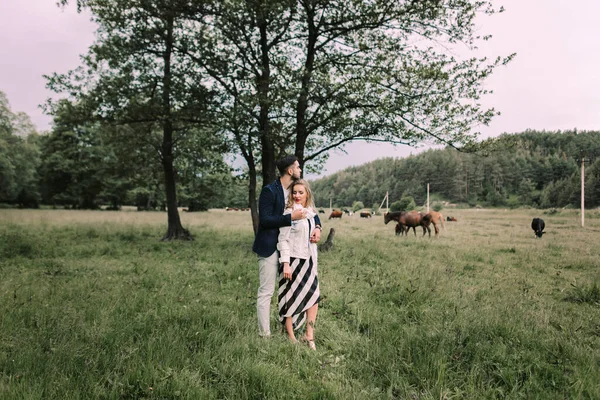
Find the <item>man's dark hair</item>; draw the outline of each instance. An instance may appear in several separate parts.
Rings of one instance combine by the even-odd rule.
[[[283,157],[276,161],[276,165],[279,172],[280,176],[283,176],[289,167],[293,165],[297,160],[298,162],[298,157],[294,155],[288,155]]]

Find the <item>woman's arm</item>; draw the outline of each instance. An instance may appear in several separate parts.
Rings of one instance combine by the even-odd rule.
[[[290,242],[291,226],[287,226],[285,227],[281,227],[279,231],[278,241],[277,248],[280,254],[279,261],[281,263],[289,263],[290,259]]]

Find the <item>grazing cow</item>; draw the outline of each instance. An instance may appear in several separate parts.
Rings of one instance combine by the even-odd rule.
[[[343,212],[338,210],[333,210],[329,217],[329,219],[336,218],[342,218]]]
[[[360,217],[363,218],[371,218],[372,216],[373,215],[369,212],[360,212]]]
[[[226,207],[226,211],[229,211],[234,210],[232,208],[228,207]]]
[[[404,226],[399,223],[397,223],[397,225],[395,227],[395,233],[398,237],[398,235],[403,235],[405,231],[404,228]]]
[[[431,222],[433,223],[436,234],[436,237],[439,233],[439,230],[437,224],[440,222],[445,231],[445,229],[444,216],[439,212],[433,211],[428,212],[431,216]]]
[[[457,222],[457,219],[454,217],[448,216],[446,219],[446,221],[450,221]]]
[[[535,218],[532,220],[531,227],[535,233],[536,238],[540,238],[541,239],[543,234],[547,232],[543,231],[545,227],[545,222],[540,218]]]
[[[322,209],[318,209],[320,210],[318,211],[320,214],[324,214],[326,212]]]
[[[398,225],[395,230],[397,234],[404,234],[408,235],[408,231],[411,227],[416,237],[416,227],[420,225],[423,229],[423,237],[427,231],[431,236],[431,231],[429,227],[431,223],[431,214],[423,214],[415,211],[411,212],[405,212],[401,211],[399,212],[391,212],[384,214],[384,223],[386,224],[392,220],[398,221],[399,228]]]

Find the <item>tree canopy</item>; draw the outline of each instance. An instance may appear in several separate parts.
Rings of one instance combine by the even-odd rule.
[[[202,11],[202,7],[183,0],[164,2],[157,2],[125,0],[90,0],[78,2],[78,6],[88,7],[98,24],[97,41],[83,60],[84,67],[66,74],[58,74],[48,77],[48,86],[58,92],[70,94],[73,106],[82,109],[83,114],[104,124],[127,125],[133,129],[117,130],[128,135],[120,138],[121,142],[130,144],[132,152],[142,143],[148,143],[154,148],[163,168],[168,227],[163,239],[191,239],[190,233],[182,226],[177,208],[177,177],[176,163],[178,149],[192,149],[186,141],[194,141],[196,154],[202,148],[211,147],[215,152],[221,143],[215,143],[211,134],[215,132],[210,116],[210,105],[213,95],[203,83],[203,74],[180,49],[185,47],[189,39],[189,32],[191,18]],[[56,104],[50,103],[50,111],[56,115]]]
[[[600,167],[600,132],[551,132],[527,131],[520,134],[505,134],[493,140],[496,150],[486,155],[459,152],[451,148],[432,150],[402,159],[385,158],[357,167],[350,168],[311,182],[318,206],[327,207],[331,198],[338,207],[360,201],[366,204],[380,203],[388,191],[391,203],[408,196],[413,197],[419,206],[425,203],[428,182],[432,198],[452,203],[462,203],[468,205],[554,207],[579,206],[581,193],[580,159],[586,157],[585,185],[585,207],[600,207],[598,171]]]
[[[489,93],[483,84],[496,68],[511,61],[513,54],[492,59],[473,57],[473,51],[490,37],[479,34],[475,19],[501,12],[490,1],[474,0],[351,0],[233,0],[227,1],[59,0],[64,7],[72,3],[89,10],[98,26],[97,39],[77,70],[48,76],[49,88],[68,95],[70,106],[50,102],[47,110],[55,116],[68,110],[85,129],[109,131],[132,153],[143,150],[145,161],[157,154],[163,174],[162,184],[168,216],[168,228],[164,239],[189,237],[177,214],[178,195],[190,200],[194,194],[177,191],[178,182],[184,180],[196,191],[209,189],[197,181],[198,174],[186,172],[198,161],[180,160],[184,152],[204,148],[236,154],[245,159],[248,182],[248,198],[255,230],[258,225],[256,197],[258,183],[267,184],[276,177],[275,160],[285,153],[296,153],[305,171],[316,170],[326,159],[329,151],[352,141],[365,140],[414,145],[426,141],[466,148],[472,147],[478,139],[477,126],[488,124],[497,112],[481,106],[481,98]],[[111,189],[95,188],[118,202],[127,189],[118,178]],[[354,187],[357,197],[373,199],[379,194],[373,187]],[[497,172],[491,171],[498,178],[492,182],[494,193],[504,184]],[[117,148],[102,157],[118,156]],[[417,181],[409,183],[407,187],[417,189]],[[186,175],[178,174],[178,168],[184,168]]]
[[[6,95],[0,91],[0,203],[14,204],[23,207],[38,207],[40,199],[37,171],[40,162],[39,147],[38,143],[39,137],[28,116],[23,113],[14,113],[11,108]]]

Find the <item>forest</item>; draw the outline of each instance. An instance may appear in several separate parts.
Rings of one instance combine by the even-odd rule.
[[[116,211],[124,205],[136,206],[138,210],[165,210],[166,204],[164,177],[159,159],[153,155],[154,149],[149,140],[145,143],[133,143],[130,138],[122,139],[128,127],[109,127],[98,123],[75,127],[65,118],[56,118],[54,127],[50,132],[39,134],[26,114],[13,112],[6,96],[0,91],[0,203],[13,207],[37,208],[41,205],[71,209],[98,209],[103,206]],[[211,207],[217,208],[226,206],[245,207],[247,203],[247,180],[234,176],[219,149],[197,141],[178,148],[178,156],[175,162],[177,174],[177,190],[179,205],[191,211],[204,211]]]
[[[464,206],[507,207],[526,206],[540,208],[565,207],[579,207],[581,199],[581,159],[585,159],[584,169],[585,181],[584,193],[586,208],[598,207],[600,203],[600,138],[600,132],[575,130],[551,132],[529,130],[516,134],[504,134],[489,141],[488,151],[468,153],[449,147],[439,150],[431,150],[402,159],[384,158],[359,166],[349,168],[313,182],[317,207],[329,207],[331,198],[334,207],[348,206],[360,200],[366,207],[377,209],[388,191],[390,204],[408,196],[412,197],[419,206],[425,204],[427,196],[427,184],[430,183],[430,201],[460,204]]]
[[[255,233],[258,228],[257,198],[262,184],[276,179],[276,160],[286,154],[295,154],[306,173],[322,168],[330,152],[351,142],[365,140],[415,146],[425,141],[469,148],[478,142],[477,126],[488,125],[499,112],[482,104],[482,98],[493,93],[485,84],[489,76],[512,61],[516,53],[481,56],[477,51],[492,37],[479,29],[482,22],[505,10],[492,1],[458,0],[424,1],[261,0],[203,1],[59,0],[56,5],[88,13],[96,25],[95,40],[77,67],[68,71],[49,71],[44,77],[52,94],[41,107],[54,119],[52,134],[40,144],[40,181],[55,183],[39,188],[40,201],[89,208],[101,201],[115,208],[134,199],[139,209],[166,208],[168,228],[163,240],[192,239],[181,223],[178,206],[196,210],[219,206],[220,199],[249,208]],[[246,182],[245,201],[227,190],[238,187],[222,155],[233,154]],[[64,160],[88,161],[81,170],[73,170]]]
[[[451,147],[428,151],[402,159],[384,158],[338,172],[312,182],[317,207],[329,207],[331,197],[334,206],[341,207],[361,202],[368,207],[377,208],[388,191],[390,204],[408,195],[419,205],[425,204],[429,182],[431,201],[461,204],[465,206],[506,207],[579,207],[581,191],[580,159],[585,158],[585,203],[588,208],[599,207],[600,201],[600,132],[584,131],[542,132],[530,130],[519,134],[505,134],[490,141],[486,151],[462,152]],[[106,208],[117,210],[124,205],[136,206],[138,210],[164,210],[166,205],[164,182],[161,166],[150,145],[140,146],[133,150],[116,139],[124,128],[113,128],[98,124],[76,127],[68,126],[69,120],[57,118],[53,130],[44,134],[38,133],[26,114],[13,112],[5,95],[0,92],[0,203],[15,207],[36,208],[42,204],[61,208],[88,209]],[[178,205],[192,211],[226,207],[247,207],[248,179],[242,174],[236,175],[223,154],[226,149],[199,142],[192,142],[180,149],[176,160]]]
[[[527,132],[482,142],[475,127],[489,125],[499,111],[482,106],[481,97],[491,95],[484,82],[496,69],[508,65],[517,54],[504,54],[493,58],[475,57],[473,52],[491,38],[481,33],[475,18],[488,18],[504,10],[491,2],[464,0],[385,2],[302,1],[140,2],[125,0],[60,0],[57,5],[88,10],[97,26],[96,39],[75,70],[48,72],[45,86],[57,96],[48,98],[41,108],[54,119],[50,132],[39,134],[25,114],[12,112],[6,95],[0,94],[0,203],[22,207],[48,206],[81,209],[107,208],[116,210],[131,204],[139,210],[167,210],[169,224],[164,240],[191,238],[179,219],[178,206],[194,212],[219,207],[250,207],[254,231],[258,228],[257,200],[261,185],[276,178],[275,160],[285,154],[295,153],[305,171],[314,172],[324,165],[330,151],[354,141],[370,141],[417,146],[425,142],[449,147],[398,160],[384,159],[334,174],[314,182],[318,206],[328,206],[331,199],[340,207],[360,201],[368,207],[380,202],[387,191],[392,202],[410,196],[420,205],[425,201],[427,182],[435,199],[472,206],[512,206],[559,207],[579,204],[579,158],[589,157],[586,198],[588,207],[597,207],[598,192],[597,136],[595,132]],[[455,57],[454,46],[463,46],[472,53]]]

